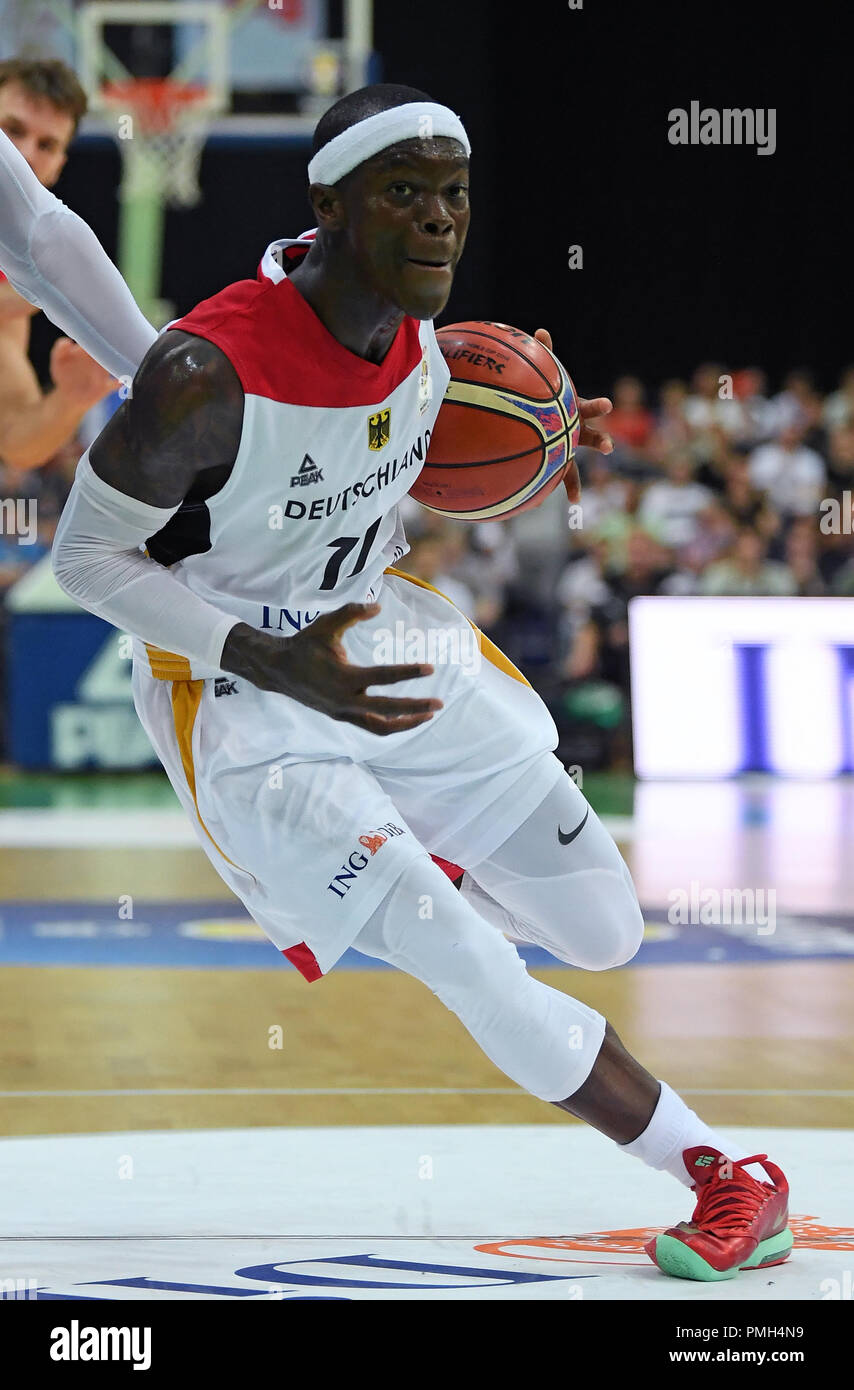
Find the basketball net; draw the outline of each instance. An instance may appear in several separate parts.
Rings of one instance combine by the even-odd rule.
[[[168,78],[134,78],[105,84],[101,97],[117,119],[117,136],[123,164],[122,197],[126,199],[157,198],[170,207],[193,207],[200,201],[199,168],[209,124],[206,88],[197,84],[177,82]]]

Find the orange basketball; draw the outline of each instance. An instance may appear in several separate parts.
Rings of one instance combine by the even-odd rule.
[[[562,364],[542,343],[521,330],[499,323],[471,320],[438,329],[436,341],[452,374],[428,449],[425,465],[410,491],[413,497],[431,510],[461,520],[480,521],[512,516],[537,505],[561,482],[577,447],[581,426],[574,386]]]

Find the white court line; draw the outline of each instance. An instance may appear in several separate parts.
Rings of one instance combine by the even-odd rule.
[[[108,848],[182,850],[201,847],[188,818],[181,810],[94,810],[82,808],[71,810],[45,809],[0,810],[0,848],[87,849]],[[615,839],[624,842],[634,837],[634,818],[627,816],[601,817],[606,828]]]
[[[0,812],[0,847],[60,849],[131,848],[183,849],[197,847],[199,843],[188,818],[181,810],[88,810],[81,808],[72,810],[44,809],[8,810]]]
[[[515,1088],[384,1088],[380,1087],[292,1088],[235,1087],[231,1088],[191,1088],[74,1090],[0,1091],[0,1099],[31,1098],[96,1098],[180,1096],[381,1096],[492,1095],[515,1096],[531,1100],[530,1094]],[[854,1090],[822,1089],[794,1089],[680,1088],[680,1094],[703,1096],[797,1097],[854,1098]]]

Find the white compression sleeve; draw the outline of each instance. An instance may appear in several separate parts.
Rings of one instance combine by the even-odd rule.
[[[218,669],[227,633],[241,620],[223,612],[191,592],[157,562],[144,555],[139,547],[168,521],[178,507],[160,508],[133,499],[101,480],[92,468],[86,452],[79,462],[73,486],[59,523],[52,549],[52,567],[62,589],[85,608],[144,641]]]
[[[89,226],[41,184],[10,139],[0,130],[0,267],[21,296],[42,308],[49,318],[115,377],[132,377],[158,334],[141,313],[128,288]]]

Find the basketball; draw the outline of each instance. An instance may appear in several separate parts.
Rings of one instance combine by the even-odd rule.
[[[430,442],[424,467],[410,493],[428,509],[459,520],[480,521],[510,517],[540,504],[563,478],[577,447],[581,426],[574,384],[560,362],[542,343],[525,332],[502,323],[470,320],[438,329],[437,340],[451,376]]]

